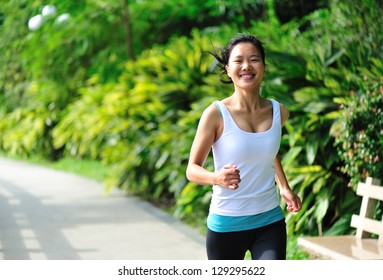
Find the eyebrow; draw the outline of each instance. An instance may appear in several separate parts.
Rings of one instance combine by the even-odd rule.
[[[249,56],[252,57],[261,58],[261,56],[257,54],[254,54]],[[239,56],[235,56],[234,58],[243,58],[243,56],[241,55],[237,55]]]

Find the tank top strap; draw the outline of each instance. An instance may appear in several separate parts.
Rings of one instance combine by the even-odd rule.
[[[230,113],[227,108],[222,102],[223,101],[214,101],[214,103],[217,107],[223,120],[224,126],[224,132],[228,130],[229,129],[233,129],[235,123],[230,114]]]
[[[214,101],[213,103],[215,104],[220,113],[221,117],[223,117],[223,110],[222,105],[220,101]]]

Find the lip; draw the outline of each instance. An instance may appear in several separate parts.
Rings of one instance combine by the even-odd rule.
[[[256,74],[251,73],[248,73],[244,74],[240,74],[239,77],[247,80],[250,79],[251,79],[256,76],[254,75]]]

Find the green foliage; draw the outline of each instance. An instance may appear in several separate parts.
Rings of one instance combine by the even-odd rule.
[[[147,115],[151,118],[145,120],[142,127],[130,129],[128,135],[140,136],[135,142],[125,141],[125,145],[131,145],[129,159],[123,159],[119,164],[123,170],[118,181],[118,186],[133,192],[137,191],[137,185],[130,182],[138,182],[141,193],[152,194],[153,198],[178,196],[181,190],[186,183],[185,174],[185,165],[189,147],[185,141],[184,128],[190,136],[190,126],[176,126],[183,111],[189,111],[192,102],[196,100],[201,96],[205,77],[208,73],[211,61],[204,55],[203,51],[211,42],[206,38],[202,38],[198,33],[194,33],[192,39],[180,38],[171,42],[168,48],[154,49],[140,56],[134,65],[127,65],[127,71],[124,78],[128,82],[133,83],[132,91],[145,89],[141,91],[143,95],[148,96],[147,86],[152,83],[153,87],[151,102],[143,102],[140,107],[136,106],[139,113],[132,121],[137,123],[141,117]],[[154,106],[153,101],[157,100],[162,107]]]
[[[142,53],[135,61],[127,62],[125,72],[120,76],[118,84],[98,84],[97,78],[89,80],[87,87],[81,89],[79,98],[69,106],[66,115],[54,131],[54,144],[57,149],[63,148],[67,155],[100,159],[106,163],[114,165],[114,171],[109,178],[108,187],[117,186],[130,192],[157,199],[161,197],[171,198],[171,193],[178,195],[186,182],[184,168],[190,143],[185,143],[182,132],[191,128],[176,124],[181,113],[189,110],[192,102],[198,99],[202,92],[211,61],[203,52],[211,42],[195,31],[191,40],[184,37],[172,40],[167,48],[153,48]],[[174,155],[181,150],[181,154]]]
[[[23,101],[26,105],[20,107],[7,114],[3,113],[3,116],[0,120],[1,148],[13,155],[20,155],[27,156],[36,155],[54,159],[58,156],[58,152],[52,145],[52,136],[51,131],[60,117],[59,113],[56,108],[54,101],[61,92],[55,92],[52,85],[45,85],[45,87],[41,87],[36,83],[31,83],[23,97]]]
[[[21,55],[26,43],[26,36],[28,32],[26,23],[28,22],[28,17],[30,13],[27,9],[23,9],[21,1],[11,0],[6,3],[2,2],[0,6],[0,12],[2,19],[0,27],[1,29],[0,38],[0,49],[1,53],[0,60],[0,99],[2,110],[8,112],[18,106],[24,92],[28,86],[26,79],[27,72],[21,70],[23,67],[23,60]],[[30,10],[33,10],[36,6],[37,1],[29,4],[31,5]]]
[[[114,85],[108,84],[95,84],[97,79],[89,80],[89,87],[80,90],[80,97],[74,102],[67,107],[67,111],[65,115],[58,125],[54,129],[53,134],[54,140],[53,144],[58,149],[64,148],[65,155],[77,157],[85,157],[93,159],[99,159],[105,145],[114,141],[113,136],[117,134],[124,129],[119,121],[125,119],[127,109],[129,104],[124,99],[124,93]]]
[[[334,127],[333,132],[336,138],[336,142],[339,156],[345,163],[341,170],[351,178],[350,185],[356,190],[358,181],[365,181],[366,177],[372,177],[382,179],[383,163],[382,154],[383,156],[383,65],[381,60],[374,60],[375,67],[370,70],[364,69],[366,74],[364,82],[365,86],[358,92],[352,92],[350,103],[346,105],[342,116],[339,120],[338,125]]]

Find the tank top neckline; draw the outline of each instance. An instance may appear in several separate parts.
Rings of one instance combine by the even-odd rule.
[[[276,108],[274,108],[274,105],[273,100],[269,100],[272,106],[272,123],[271,127],[267,130],[259,132],[251,132],[244,130],[239,127],[234,119],[231,114],[229,110],[226,106],[222,101],[217,101],[225,111],[227,113],[224,115],[228,116],[233,123],[235,128],[239,131],[240,131],[246,134],[253,135],[260,135],[269,133],[274,128],[275,124],[275,112]],[[225,126],[224,129],[225,131]]]

